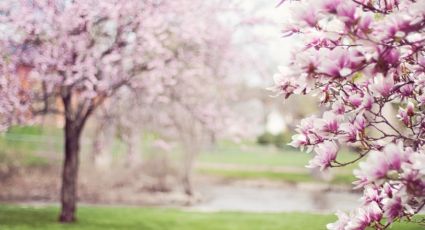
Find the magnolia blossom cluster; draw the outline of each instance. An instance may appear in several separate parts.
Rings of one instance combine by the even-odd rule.
[[[317,153],[308,166],[324,170],[333,167],[341,167],[365,159],[354,173],[358,179],[355,184],[364,190],[362,207],[350,214],[338,213],[339,220],[335,223],[327,225],[329,229],[341,230],[350,229],[365,229],[369,226],[379,229],[386,229],[396,220],[409,219],[425,206],[425,115],[423,111],[425,104],[425,38],[425,1],[399,0],[303,0],[282,5],[293,8],[291,20],[284,27],[284,34],[302,40],[302,47],[293,54],[292,62],[281,68],[279,73],[275,75],[275,91],[287,97],[293,94],[309,94],[318,95],[326,110],[321,117],[312,116],[303,120],[297,130],[298,134],[294,136],[291,145]],[[339,147],[347,145],[355,146],[360,150],[356,158],[348,162],[343,162],[338,159]],[[395,115],[391,112],[395,106],[399,112]]]
[[[328,225],[328,229],[366,229],[369,225],[378,229],[383,229],[389,226],[393,222],[404,217],[410,217],[415,214],[423,207],[425,190],[424,169],[425,155],[423,150],[415,152],[409,147],[405,148],[402,143],[395,144],[391,143],[384,147],[382,151],[371,151],[366,161],[359,164],[359,168],[353,172],[359,180],[355,182],[359,187],[363,187],[364,191],[362,199],[362,207],[348,214],[341,212],[336,213],[339,218],[337,222]]]

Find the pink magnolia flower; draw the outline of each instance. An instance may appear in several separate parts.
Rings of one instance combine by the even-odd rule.
[[[390,65],[394,66],[398,64],[400,60],[400,53],[398,49],[393,48],[391,49],[382,51],[382,59]]]
[[[311,131],[315,129],[315,125],[316,121],[317,118],[315,116],[311,116],[304,119],[299,123],[301,124],[297,126],[297,132],[305,134],[309,134]]]
[[[355,170],[354,173],[360,180],[358,183],[366,183],[376,182],[380,179],[385,178],[390,170],[399,171],[403,162],[408,162],[411,154],[412,154],[412,150],[409,148],[404,149],[401,142],[397,144],[392,143],[385,146],[382,152],[374,151],[370,152],[367,161],[359,163],[359,170]]]
[[[392,76],[393,75],[385,76],[381,74],[378,74],[378,75],[374,77],[373,82],[371,85],[371,88],[372,92],[376,92],[378,95],[386,97],[387,96],[391,94],[394,84],[394,80]]]
[[[312,26],[314,27],[318,22],[320,18],[319,17],[319,9],[313,4],[302,4],[304,5],[300,6],[299,10],[294,13],[295,18],[305,23],[310,26]]]
[[[340,115],[344,114],[345,112],[345,106],[344,104],[340,102],[337,102],[332,105],[332,110],[335,114]]]
[[[307,73],[311,74],[315,72],[318,67],[320,63],[319,51],[318,53],[317,50],[308,50],[310,51],[306,51],[306,55],[304,56],[297,56],[295,55],[296,60],[294,61],[301,69]],[[313,41],[309,43],[313,45],[318,45],[323,42],[321,38],[319,37],[313,37],[312,39]]]
[[[397,117],[405,124],[403,125],[409,126],[410,118],[410,117],[407,112],[406,109],[400,108],[399,109]]]
[[[384,215],[390,223],[395,219],[398,217],[400,217],[403,215],[405,202],[402,197],[398,196],[395,196],[391,198],[385,198],[383,201],[383,209],[385,210]]]
[[[384,159],[388,164],[390,170],[400,170],[403,162],[408,162],[412,153],[413,153],[411,149],[409,148],[403,149],[403,145],[400,141],[398,144],[390,144],[385,147],[383,151],[384,155]]]
[[[392,197],[394,192],[393,190],[394,190],[389,183],[386,183],[382,186],[383,188],[381,192],[382,193],[387,197]]]
[[[356,107],[356,108],[360,107],[360,106],[363,102],[363,97],[362,99],[361,95],[357,94],[353,94],[349,96],[348,100],[352,106]]]
[[[409,101],[406,107],[406,111],[407,115],[411,117],[415,114],[414,111],[414,104],[410,101]]]
[[[274,90],[274,91],[278,91],[277,92],[285,95],[285,97],[289,97],[292,93],[293,94],[296,89],[297,89],[298,85],[294,80],[290,78],[286,78],[281,75],[276,74],[275,77],[276,86]]]
[[[383,212],[378,203],[379,202],[374,201],[370,203],[366,206],[366,211],[368,216],[371,221],[378,221],[382,219],[383,213]]]
[[[305,146],[310,145],[310,147],[306,150],[311,151],[314,146],[312,145],[323,142],[323,138],[319,135],[317,133],[316,125],[317,121],[315,116],[311,116],[311,117],[306,118],[301,121],[300,125],[298,125],[296,131],[300,134],[293,136],[292,141],[289,145],[296,147],[300,147],[300,148],[304,149]]]
[[[320,7],[325,11],[331,13],[336,13],[337,7],[341,4],[342,0],[322,0],[320,4]]]
[[[382,159],[382,152],[373,151],[369,153],[368,159],[364,162],[360,162],[359,165],[359,169],[354,170],[353,172],[355,176],[359,179],[356,183],[357,185],[361,186],[365,184],[368,184],[372,182],[376,182],[377,180],[385,178],[389,169],[388,164],[385,160]]]
[[[361,199],[363,204],[365,204],[365,205],[370,203],[375,202],[379,203],[381,201],[380,190],[379,192],[379,187],[371,185],[367,185],[364,189],[363,195]]]
[[[338,16],[346,23],[352,24],[357,18],[356,13],[356,8],[357,10],[356,4],[350,1],[344,1],[336,7],[336,11]]]
[[[407,32],[412,29],[411,28],[411,24],[410,26],[411,19],[410,17],[406,17],[406,15],[392,15],[392,17],[388,17],[382,24],[381,22],[380,28],[376,30],[377,36],[379,39],[387,42],[395,39],[399,39],[405,37]]]
[[[319,125],[321,129],[321,131],[326,132],[332,133],[336,133],[338,131],[339,125],[338,117],[335,113],[328,111],[326,111],[323,115],[323,117]]]
[[[334,77],[344,77],[348,76],[356,70],[364,59],[361,53],[357,51],[351,51],[338,47],[332,50],[323,50],[322,52],[326,54],[329,58],[322,60],[318,68],[320,72],[328,75]]]
[[[292,140],[289,144],[289,145],[294,147],[297,148],[305,146],[305,145],[309,143],[308,142],[307,137],[303,134],[299,134],[292,136]]]
[[[409,192],[410,191],[417,196],[425,196],[425,181],[424,174],[419,170],[415,169],[414,165],[408,163],[404,163],[402,166],[402,173],[400,174],[400,178],[404,183],[404,184]]]
[[[408,97],[412,95],[414,89],[414,85],[412,84],[407,84],[399,88],[399,90],[402,96],[403,95],[404,97]]]
[[[367,121],[362,114],[360,115],[358,115],[354,121],[354,125],[357,130],[361,132],[365,129],[367,125]]]
[[[351,217],[345,213],[341,211],[338,211],[336,214],[338,218],[338,219],[336,222],[328,224],[327,227],[328,230],[345,230],[347,226],[351,219]]]
[[[351,123],[344,123],[340,125],[340,130],[342,133],[342,134],[338,136],[340,142],[345,143],[352,143],[356,141],[357,141],[358,129]]]
[[[298,94],[306,88],[306,83],[302,82],[302,78],[301,78],[293,71],[287,67],[283,66],[279,68],[280,72],[274,75],[273,77],[275,85],[269,89],[271,89],[279,94],[284,94],[286,98],[293,94]],[[297,78],[293,77],[297,75]]]
[[[371,26],[373,18],[373,14],[372,14],[369,12],[364,12],[362,16],[359,19],[359,21],[357,27],[361,33],[359,34],[361,37],[365,37],[366,34],[370,33],[371,29]]]
[[[371,95],[367,94],[363,97],[362,108],[366,110],[371,110],[374,103],[374,99]]]
[[[325,141],[325,142],[318,144],[315,149],[316,154],[315,157],[311,160],[307,166],[309,168],[320,168],[320,170],[324,170],[330,167],[332,162],[335,161],[339,149],[336,143],[332,141]]]
[[[382,217],[382,211],[379,206],[376,202],[372,202],[367,205],[363,207],[358,209],[353,215],[349,223],[347,224],[346,229],[349,230],[364,230],[372,223],[376,221],[379,221]]]

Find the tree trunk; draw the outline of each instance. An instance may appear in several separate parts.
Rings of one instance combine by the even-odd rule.
[[[75,214],[76,210],[77,194],[77,183],[79,160],[80,143],[80,139],[82,127],[81,123],[68,119],[66,119],[65,124],[65,150],[65,157],[63,167],[62,179],[61,198],[61,203],[62,207],[60,216],[59,221],[63,223],[70,223],[76,220]]]
[[[126,166],[130,168],[140,165],[141,161],[141,159],[139,149],[140,149],[137,143],[137,139],[139,136],[137,132],[130,131],[130,132],[124,135],[123,139],[127,147],[127,153]]]
[[[193,190],[191,178],[191,174],[188,169],[187,171],[185,170],[182,180],[183,184],[184,191],[187,196],[192,196],[193,194]]]
[[[187,147],[184,158],[184,164],[182,182],[185,194],[189,196],[193,196],[192,176],[193,163],[195,155],[196,155],[195,150],[194,151],[193,147]]]

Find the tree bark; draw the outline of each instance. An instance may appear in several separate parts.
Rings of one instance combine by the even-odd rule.
[[[184,192],[186,195],[190,197],[193,196],[193,189],[191,179],[191,175],[187,174],[185,174],[183,178],[183,184]]]
[[[182,182],[185,194],[189,196],[193,196],[192,176],[193,164],[194,159],[196,154],[196,150],[193,149],[193,147],[187,147],[186,150],[184,158],[184,164]]]
[[[62,207],[60,216],[59,221],[63,223],[68,223],[75,222],[76,218],[75,214],[76,210],[77,194],[77,183],[79,162],[80,140],[82,126],[79,122],[71,120],[66,117],[64,134],[65,138],[65,155],[63,167],[62,178],[61,199],[61,203]]]

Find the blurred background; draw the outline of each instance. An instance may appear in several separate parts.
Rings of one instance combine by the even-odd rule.
[[[135,229],[170,229],[173,224],[182,229],[189,229],[182,221],[189,219],[194,229],[282,229],[286,226],[296,226],[300,229],[314,229],[303,224],[304,215],[322,214],[309,223],[319,228],[334,218],[330,215],[338,210],[349,210],[355,207],[360,195],[350,186],[353,180],[352,171],[357,165],[325,172],[313,171],[304,167],[313,156],[288,146],[295,129],[301,118],[321,112],[315,99],[306,97],[292,97],[287,100],[277,97],[267,88],[273,85],[273,76],[279,66],[290,60],[292,47],[298,44],[296,40],[282,37],[280,33],[280,24],[289,16],[285,7],[276,8],[277,2],[265,0],[241,0],[234,3],[238,13],[222,13],[219,18],[230,26],[226,34],[231,52],[224,63],[218,63],[214,69],[223,76],[215,86],[213,82],[208,83],[208,94],[199,98],[202,110],[191,113],[192,109],[160,103],[148,107],[138,105],[145,103],[146,95],[135,94],[124,88],[103,104],[89,120],[83,133],[78,186],[78,198],[82,216],[100,215],[107,218],[113,215],[131,216],[128,206],[153,207],[142,212],[140,219],[150,218],[154,222],[162,223],[161,218],[169,220],[168,225],[136,225]],[[9,204],[18,204],[31,207],[54,207],[46,211],[50,219],[56,217],[52,213],[59,200],[63,154],[63,117],[52,115],[35,117],[30,125],[13,126],[5,133],[0,135],[0,202],[5,203],[0,210],[0,220],[9,223],[11,210],[22,213],[15,216],[22,225],[12,224],[6,225],[5,229],[30,229],[31,223],[41,217],[32,209],[17,209]],[[113,214],[92,208],[105,205],[115,207]],[[345,149],[340,156],[349,160],[353,149]],[[185,87],[192,82],[183,82],[179,92],[185,92]],[[96,227],[104,229],[111,226],[105,223]],[[240,215],[236,213],[253,213],[260,216]],[[196,217],[205,213],[216,216]],[[201,222],[203,217],[214,223]],[[189,217],[178,213],[183,212],[191,213]],[[229,225],[215,225],[221,221]],[[120,229],[132,229],[124,226]],[[296,213],[283,215],[279,213]],[[215,115],[218,109],[220,116]]]

